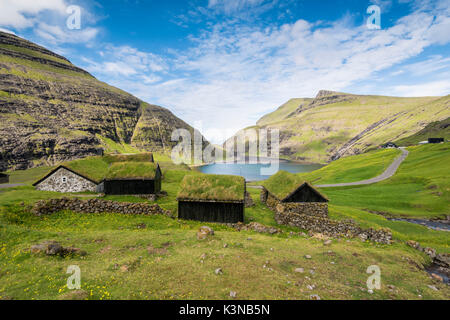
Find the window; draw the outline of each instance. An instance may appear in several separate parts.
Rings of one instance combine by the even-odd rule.
[[[67,183],[67,177],[62,177],[62,183]]]

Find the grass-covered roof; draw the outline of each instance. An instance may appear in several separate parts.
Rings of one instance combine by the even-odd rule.
[[[154,163],[150,162],[116,162],[111,165],[104,179],[154,179],[155,177],[158,165]]]
[[[108,154],[103,157],[105,161],[109,163],[122,162],[152,162],[154,161],[153,154],[151,153],[141,153],[137,154]]]
[[[308,183],[298,175],[284,171],[279,171],[278,173],[272,176],[261,184],[272,194],[275,195],[278,199],[283,200],[305,183]],[[316,190],[319,194],[321,193]],[[325,199],[327,198],[322,195]],[[313,187],[312,185],[309,186]]]
[[[138,163],[143,166],[142,170],[145,171],[153,172],[151,179],[154,178],[154,174],[157,166],[153,164],[153,153],[141,153],[139,154],[121,154],[89,157],[64,163],[61,165],[97,183],[101,182],[109,173],[113,168],[113,171],[119,171],[118,167],[113,166],[118,163]],[[121,172],[116,174],[123,174],[127,176],[134,173],[140,173],[140,171],[136,169],[136,165],[131,165],[131,167],[127,169],[122,166]],[[51,168],[43,177],[45,177],[55,170],[55,168]],[[149,174],[147,173],[143,174],[145,179]],[[146,166],[146,164],[151,164],[150,166]],[[134,179],[134,176],[130,177]]]
[[[244,201],[245,185],[245,180],[243,177],[227,175],[187,175],[181,183],[179,192],[177,198],[181,200],[192,200],[215,201]]]

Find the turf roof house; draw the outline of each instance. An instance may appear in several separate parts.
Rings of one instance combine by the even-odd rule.
[[[88,158],[67,163],[52,170],[42,178],[33,184],[37,190],[65,193],[90,192],[97,192],[102,193],[104,185],[102,181],[108,172],[108,169],[114,166],[114,164],[121,163],[139,162],[143,167],[147,163],[153,164],[153,154],[149,153],[144,153],[140,154],[132,154],[126,155],[122,154],[114,155],[107,155],[97,158]],[[91,160],[96,160],[95,165],[90,164]]]
[[[178,204],[178,219],[195,220],[205,222],[236,223],[244,221],[245,191],[245,180],[243,177],[222,175],[186,175],[180,186],[180,191],[177,196]]]
[[[309,183],[300,179],[297,175],[282,171],[281,171],[270,178],[263,183],[263,188],[261,192],[261,202],[266,204],[272,210],[279,213],[293,213],[302,214],[326,218],[328,217],[328,199]]]
[[[145,195],[158,194],[161,190],[161,184],[162,174],[159,164],[148,162],[119,162],[111,164],[111,165],[105,178],[99,185],[99,191],[108,195]]]
[[[33,184],[37,190],[44,191],[48,191],[64,193],[91,192],[97,192],[99,182],[97,181],[91,176],[77,172],[69,167],[69,165],[61,165],[51,171],[45,176]]]

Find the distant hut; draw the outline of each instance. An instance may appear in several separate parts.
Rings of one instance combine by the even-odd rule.
[[[0,184],[9,183],[9,175],[4,173],[0,173]]]
[[[380,147],[385,149],[388,148],[398,148],[398,146],[393,142],[389,142],[384,144]]]
[[[67,166],[62,165],[52,170],[42,178],[37,181],[32,185],[38,190],[43,191],[47,191],[65,193],[92,192],[96,192],[97,190],[98,182],[91,177],[85,173],[81,173],[74,170]]]
[[[283,171],[281,171],[270,178],[263,183],[263,188],[261,192],[261,202],[265,203],[270,208],[275,211],[290,212],[301,214],[325,217],[328,217],[328,198],[321,193],[309,183],[303,180],[294,174]]]
[[[152,162],[115,162],[117,163],[112,163],[106,176],[99,186],[99,191],[104,193],[107,195],[143,195],[158,194],[161,190],[161,179],[162,175],[159,165]]]
[[[178,203],[178,219],[193,220],[206,222],[235,223],[244,221],[245,185],[245,179],[237,176],[217,175],[187,175],[183,180],[177,197]]]
[[[428,143],[433,144],[437,144],[446,142],[445,141],[445,139],[443,138],[429,138],[428,141]]]

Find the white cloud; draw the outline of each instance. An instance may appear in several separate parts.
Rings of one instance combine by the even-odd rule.
[[[46,10],[55,11],[61,14],[65,13],[66,6],[64,0],[2,0],[0,3],[0,25],[21,29],[31,27],[35,24],[35,20],[34,16]]]
[[[94,39],[97,35],[99,31],[98,29],[89,27],[78,30],[70,30],[57,25],[49,25],[45,23],[39,23],[35,28],[35,33],[40,37],[48,42],[56,44],[67,43],[79,43],[88,42]]]
[[[227,14],[231,14],[237,12],[241,12],[246,9],[250,8],[259,7],[264,4],[273,4],[275,1],[259,0],[209,0],[208,4],[208,8],[213,9],[218,12]]]
[[[2,0],[0,3],[0,27],[10,28],[17,30],[23,31],[27,29],[32,29],[35,34],[44,42],[53,44],[72,43],[87,43],[92,41],[99,33],[99,29],[92,27],[84,26],[91,22],[95,22],[95,18],[89,11],[82,8],[82,28],[79,30],[69,30],[66,25],[66,21],[69,15],[66,11],[68,5],[65,0]]]

